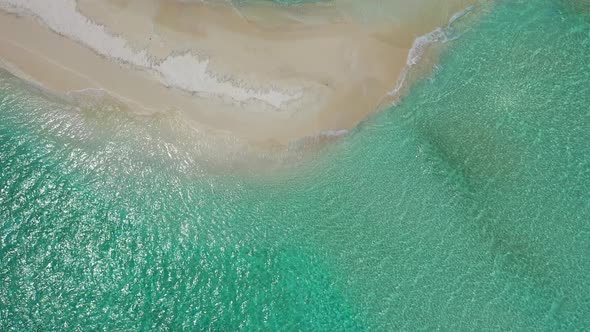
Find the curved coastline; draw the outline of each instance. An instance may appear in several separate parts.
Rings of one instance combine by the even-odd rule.
[[[1,0],[0,24],[16,33],[0,37],[0,58],[5,68],[22,78],[33,81],[53,92],[64,94],[87,91],[102,90],[137,111],[151,113],[177,109],[198,127],[222,131],[253,142],[287,144],[302,138],[318,135],[342,135],[382,105],[384,99],[399,91],[409,70],[423,54],[427,45],[437,42],[431,33],[443,31],[433,21],[416,27],[401,21],[366,23],[344,15],[333,7],[321,5],[325,18],[318,23],[307,25],[292,19],[294,15],[306,18],[318,5],[313,4],[283,7],[261,7],[261,15],[268,17],[279,10],[283,21],[271,28],[240,16],[239,11],[251,13],[258,9],[253,5],[237,9],[219,5],[187,4],[153,1],[143,2],[145,12],[137,11],[133,1],[126,1],[127,6],[119,11],[132,23],[116,24],[107,20],[116,2],[102,2],[61,0],[68,13],[56,10],[55,2]],[[205,18],[201,25],[191,24],[188,18]],[[446,21],[457,19],[457,13],[444,13]],[[458,1],[454,5],[465,11],[465,1]],[[231,46],[223,45],[221,38],[237,44]],[[186,47],[191,42],[197,43],[195,47]]]

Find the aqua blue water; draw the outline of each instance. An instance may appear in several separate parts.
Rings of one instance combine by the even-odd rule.
[[[449,44],[431,76],[416,83],[400,104],[371,117],[345,137],[329,145],[300,164],[276,172],[229,174],[211,167],[197,137],[180,127],[175,116],[138,117],[110,106],[78,108],[27,87],[3,73],[0,80],[0,330],[238,330],[369,331],[426,330],[509,330],[568,331],[590,329],[590,64],[590,13],[570,1],[498,1],[455,41]]]

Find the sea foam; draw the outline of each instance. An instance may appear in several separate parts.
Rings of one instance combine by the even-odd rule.
[[[273,88],[257,89],[237,84],[230,80],[221,80],[211,73],[208,60],[202,60],[190,53],[172,55],[161,61],[156,60],[144,50],[135,50],[125,38],[111,34],[104,26],[94,22],[79,12],[75,0],[0,0],[0,7],[10,13],[21,15],[29,15],[35,17],[52,30],[59,34],[81,43],[101,55],[118,61],[153,73],[165,86],[177,88],[193,93],[211,95],[233,100],[239,103],[255,100],[269,105],[279,111],[285,104],[302,97],[302,91],[288,92]]]
[[[389,96],[397,96],[406,83],[407,77],[411,69],[418,64],[426,52],[428,48],[434,44],[441,43],[445,43],[455,38],[450,36],[450,29],[454,22],[463,17],[474,9],[474,6],[470,6],[454,14],[450,19],[446,27],[439,27],[430,32],[415,39],[412,46],[409,51],[405,67],[399,77],[395,88],[389,92]]]

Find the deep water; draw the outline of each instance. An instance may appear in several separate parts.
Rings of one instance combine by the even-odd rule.
[[[572,1],[559,0],[498,1],[456,40],[449,44],[431,76],[416,83],[400,104],[375,115],[303,164],[270,173],[249,175],[212,171],[202,141],[179,129],[174,116],[139,117],[110,106],[76,107],[28,87],[5,73],[0,74],[0,331],[64,330],[175,330],[364,331],[435,330],[462,331],[505,330],[569,331],[590,329],[590,60],[590,14]]]

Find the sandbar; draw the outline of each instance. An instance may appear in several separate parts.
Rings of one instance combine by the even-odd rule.
[[[359,6],[350,0],[345,0],[293,6],[280,6],[263,2],[236,6],[222,2],[147,0],[0,0],[0,64],[17,76],[36,83],[57,94],[80,94],[102,91],[124,103],[132,110],[143,113],[178,111],[192,124],[216,133],[229,134],[252,142],[286,144],[295,140],[324,133],[341,132],[355,126],[376,109],[395,87],[401,74],[408,63],[408,56],[416,38],[446,24],[453,15],[474,2],[463,0],[421,0],[410,4],[406,1],[394,0],[381,4]]]

